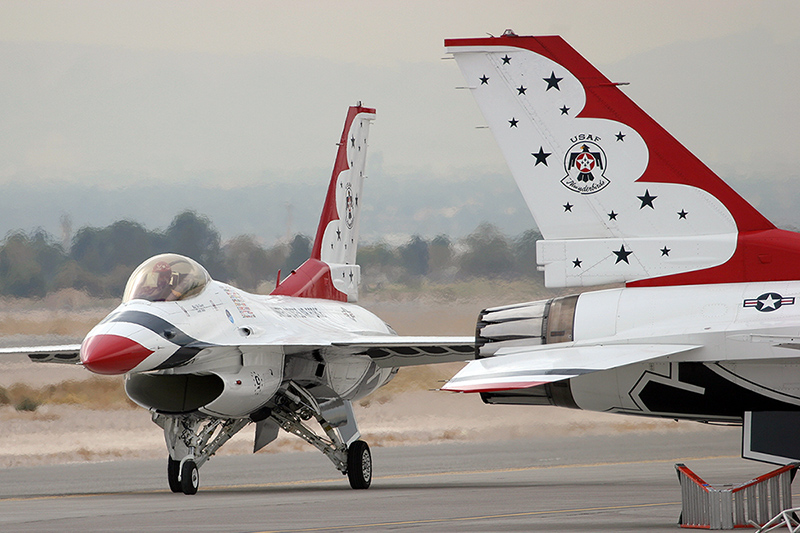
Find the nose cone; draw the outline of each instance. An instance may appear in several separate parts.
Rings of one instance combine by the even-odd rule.
[[[87,338],[81,346],[80,357],[84,367],[95,373],[102,374],[123,374],[128,372],[154,352],[126,337],[108,334],[99,334]]]

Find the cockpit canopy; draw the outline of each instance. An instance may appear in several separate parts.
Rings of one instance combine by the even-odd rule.
[[[211,278],[205,269],[195,261],[186,257],[175,254],[163,254],[151,258],[140,265],[133,273],[127,283],[123,296],[123,302],[138,299],[154,302],[186,300],[201,293]]]

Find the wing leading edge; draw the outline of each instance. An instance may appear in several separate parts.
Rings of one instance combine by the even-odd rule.
[[[571,378],[598,371],[606,370],[687,351],[702,347],[697,345],[649,344],[628,344],[624,345],[613,345],[544,347],[500,350],[496,356],[472,361],[443,386],[442,390],[457,392],[487,392],[522,389]]]
[[[26,355],[34,362],[41,362],[71,364],[80,364],[79,356],[81,344],[72,344],[69,345],[34,346],[20,347],[0,348],[0,355]]]
[[[452,362],[462,362],[474,359],[475,349],[475,337],[467,337],[386,336],[365,336],[351,342],[333,342],[332,347],[345,348],[356,353],[367,355],[379,366],[386,368]]]

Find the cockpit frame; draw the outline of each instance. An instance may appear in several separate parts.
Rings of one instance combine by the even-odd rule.
[[[187,257],[170,253],[155,256],[144,262],[136,268],[128,280],[123,296],[123,302],[134,300],[144,300],[152,302],[175,301],[182,301],[196,296],[202,292],[211,279],[206,270],[197,262]]]

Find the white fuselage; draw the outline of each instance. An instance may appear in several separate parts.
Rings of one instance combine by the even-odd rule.
[[[800,303],[800,282],[747,283],[641,288],[622,288],[583,293],[576,300],[571,343],[576,346],[603,346],[613,352],[613,346],[677,345],[696,346],[691,349],[646,361],[588,373],[568,379],[568,396],[554,394],[555,384],[541,386],[552,403],[589,410],[704,420],[740,420],[744,411],[794,409],[800,407]],[[522,391],[483,395],[491,403],[541,403]],[[543,355],[550,344],[537,345]]]
[[[349,401],[361,397],[389,381],[394,371],[390,368],[379,369],[367,355],[354,354],[334,347],[336,342],[353,342],[361,336],[394,335],[390,327],[375,315],[356,305],[328,300],[250,294],[220,282],[211,281],[200,295],[181,301],[151,302],[141,300],[132,300],[122,304],[88,334],[86,342],[97,336],[120,337],[134,341],[151,353],[129,371],[129,377],[144,373],[163,375],[215,375],[224,383],[223,391],[211,403],[195,406],[205,413],[229,417],[246,416],[269,400],[284,380],[288,379],[324,388],[327,393]],[[138,398],[132,398],[146,408],[155,408]]]
[[[685,391],[689,397],[702,394],[709,385],[701,379],[693,383],[680,375],[681,363],[701,363],[726,381],[767,398],[800,406],[800,354],[794,349],[777,346],[778,342],[769,342],[777,337],[800,338],[800,302],[793,302],[800,293],[800,282],[776,282],[645,288],[629,288],[585,293],[580,296],[576,310],[574,342],[693,344],[700,348],[656,360],[578,377],[571,380],[572,393],[577,405],[585,409],[650,414],[660,413],[665,416],[688,414],[680,410],[660,412],[671,404],[668,398],[645,400],[642,395],[649,385],[659,384],[672,389]],[[781,295],[785,303],[769,302],[778,307],[758,311],[757,297],[769,293]],[[735,397],[721,400],[735,402]]]

